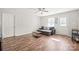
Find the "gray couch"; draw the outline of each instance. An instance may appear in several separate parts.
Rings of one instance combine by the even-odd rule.
[[[54,35],[56,31],[54,27],[46,27],[42,26],[42,27],[37,30],[38,31],[42,33],[40,34],[49,35]]]

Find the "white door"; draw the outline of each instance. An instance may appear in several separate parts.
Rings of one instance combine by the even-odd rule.
[[[7,13],[3,13],[2,16],[2,37],[4,38],[14,36],[14,15]]]
[[[1,19],[1,12],[0,14],[0,39],[2,36],[2,29],[1,26],[2,28],[1,24],[2,26]]]

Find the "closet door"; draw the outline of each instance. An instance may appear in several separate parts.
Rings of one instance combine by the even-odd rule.
[[[0,40],[2,37],[2,25],[1,20],[2,16],[1,18],[1,12],[0,14]]]
[[[7,13],[3,13],[2,16],[2,37],[4,38],[14,36],[14,15]]]

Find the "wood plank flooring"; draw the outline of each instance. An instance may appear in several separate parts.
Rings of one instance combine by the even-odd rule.
[[[23,36],[18,36],[14,38],[15,37],[12,37],[6,38],[2,40],[2,50],[5,51],[78,51],[79,49],[79,43],[73,43],[70,37],[62,35],[58,35],[46,36],[43,35],[39,38],[35,38],[31,35],[21,35]]]

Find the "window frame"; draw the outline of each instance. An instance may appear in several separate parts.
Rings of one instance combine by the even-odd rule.
[[[55,27],[55,17],[50,17],[52,18],[48,18],[48,27]]]
[[[59,25],[62,26],[66,27],[67,25],[67,17],[59,17]],[[63,20],[63,21],[62,22],[62,20]]]

